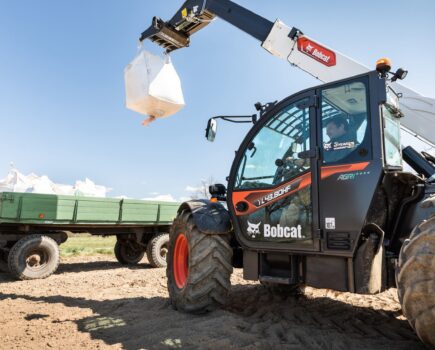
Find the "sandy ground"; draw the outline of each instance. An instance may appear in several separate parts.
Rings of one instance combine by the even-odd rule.
[[[202,316],[193,316],[174,311],[169,303],[164,269],[151,269],[146,262],[135,268],[120,267],[112,258],[104,256],[65,258],[57,274],[45,280],[27,281],[14,281],[5,273],[0,273],[0,349],[241,349],[424,349],[402,315],[394,289],[375,296],[362,296],[325,290],[306,288],[303,294],[288,296],[271,295],[266,288],[256,283],[249,283],[242,280],[240,270],[236,270],[232,278],[231,303],[224,309]]]

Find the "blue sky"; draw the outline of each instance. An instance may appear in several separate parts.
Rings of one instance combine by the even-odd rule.
[[[152,197],[158,194],[171,194],[175,199],[188,196],[187,186],[196,187],[201,179],[211,177],[223,182],[228,173],[236,150],[247,130],[247,126],[220,123],[216,142],[208,143],[203,136],[208,117],[220,114],[253,114],[256,101],[266,102],[282,98],[318,83],[313,78],[270,55],[260,47],[260,43],[219,19],[193,37],[191,47],[173,53],[172,59],[181,78],[187,105],[179,114],[144,127],[140,124],[143,117],[125,109],[123,69],[135,55],[138,36],[150,23],[153,16],[169,19],[181,5],[182,1],[119,0],[67,1],[32,0],[12,1],[0,0],[0,121],[1,129],[0,178],[6,176],[11,160],[21,172],[47,175],[57,183],[73,183],[88,176],[98,184],[113,188],[111,196],[125,195],[136,198]],[[403,66],[410,71],[404,84],[428,96],[435,97],[435,66],[435,24],[433,19],[435,1],[392,1],[355,3],[348,1],[303,1],[299,7],[295,1],[238,0],[241,4],[271,20],[279,18],[290,26],[296,26],[313,38],[371,67],[379,57],[391,57],[395,67]],[[147,43],[146,49],[159,54],[162,49]]]

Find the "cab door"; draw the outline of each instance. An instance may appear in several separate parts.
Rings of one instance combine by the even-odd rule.
[[[354,78],[336,82],[322,86],[318,91],[319,100],[320,162],[321,169],[319,187],[319,220],[325,243],[322,248],[322,252],[327,252],[351,256],[358,241],[368,216],[375,219],[378,224],[387,219],[381,215],[386,204],[381,196],[373,197],[378,193],[383,173],[382,154],[381,135],[380,105],[385,101],[385,83],[376,72]],[[396,159],[400,159],[400,154],[395,153],[393,148],[392,154]],[[376,206],[370,209],[373,202]]]
[[[228,204],[234,218],[236,235],[241,244],[249,248],[266,248],[272,250],[319,250],[318,189],[318,153],[316,145],[317,134],[316,121],[316,98],[313,90],[284,100],[258,122],[246,137],[238,152],[230,174]]]

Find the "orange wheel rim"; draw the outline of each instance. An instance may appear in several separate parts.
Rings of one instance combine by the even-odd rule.
[[[185,285],[187,281],[188,275],[188,242],[186,237],[184,234],[180,234],[176,240],[174,251],[173,260],[173,264],[174,276],[176,284],[179,289],[182,289]]]

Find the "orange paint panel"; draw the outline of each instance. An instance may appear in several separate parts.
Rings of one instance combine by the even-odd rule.
[[[323,179],[331,176],[338,173],[360,171],[364,170],[369,164],[369,162],[364,162],[362,163],[358,163],[341,165],[333,166],[322,167],[321,170],[321,179]]]
[[[289,196],[294,193],[311,185],[311,172],[303,175],[286,183],[276,186],[272,189],[240,191],[238,192],[233,192],[232,197],[233,204],[244,201],[248,205],[248,209],[242,212],[235,210],[237,216],[250,214],[263,207]],[[322,180],[338,173],[360,171],[366,169],[370,162],[363,162],[361,163],[357,163],[333,166],[327,166],[321,167],[321,178]],[[283,195],[281,195],[258,206],[254,205],[253,202],[260,200],[263,196],[272,195],[280,191],[284,191],[290,186],[297,186],[293,189],[289,190]]]
[[[311,183],[311,173],[307,173],[286,183],[277,186],[272,189],[262,190],[252,190],[240,192],[233,192],[233,203],[237,203],[241,201],[245,201],[248,205],[248,209],[242,213],[237,211],[235,208],[237,215],[246,215],[251,213],[267,205],[271,204],[292,194],[310,185]],[[257,206],[252,203],[256,201],[267,195],[272,195],[277,192],[289,190],[284,194],[286,195],[277,196],[277,198],[267,201],[267,203]],[[294,186],[292,185],[297,186],[293,189],[288,189],[288,187]]]

